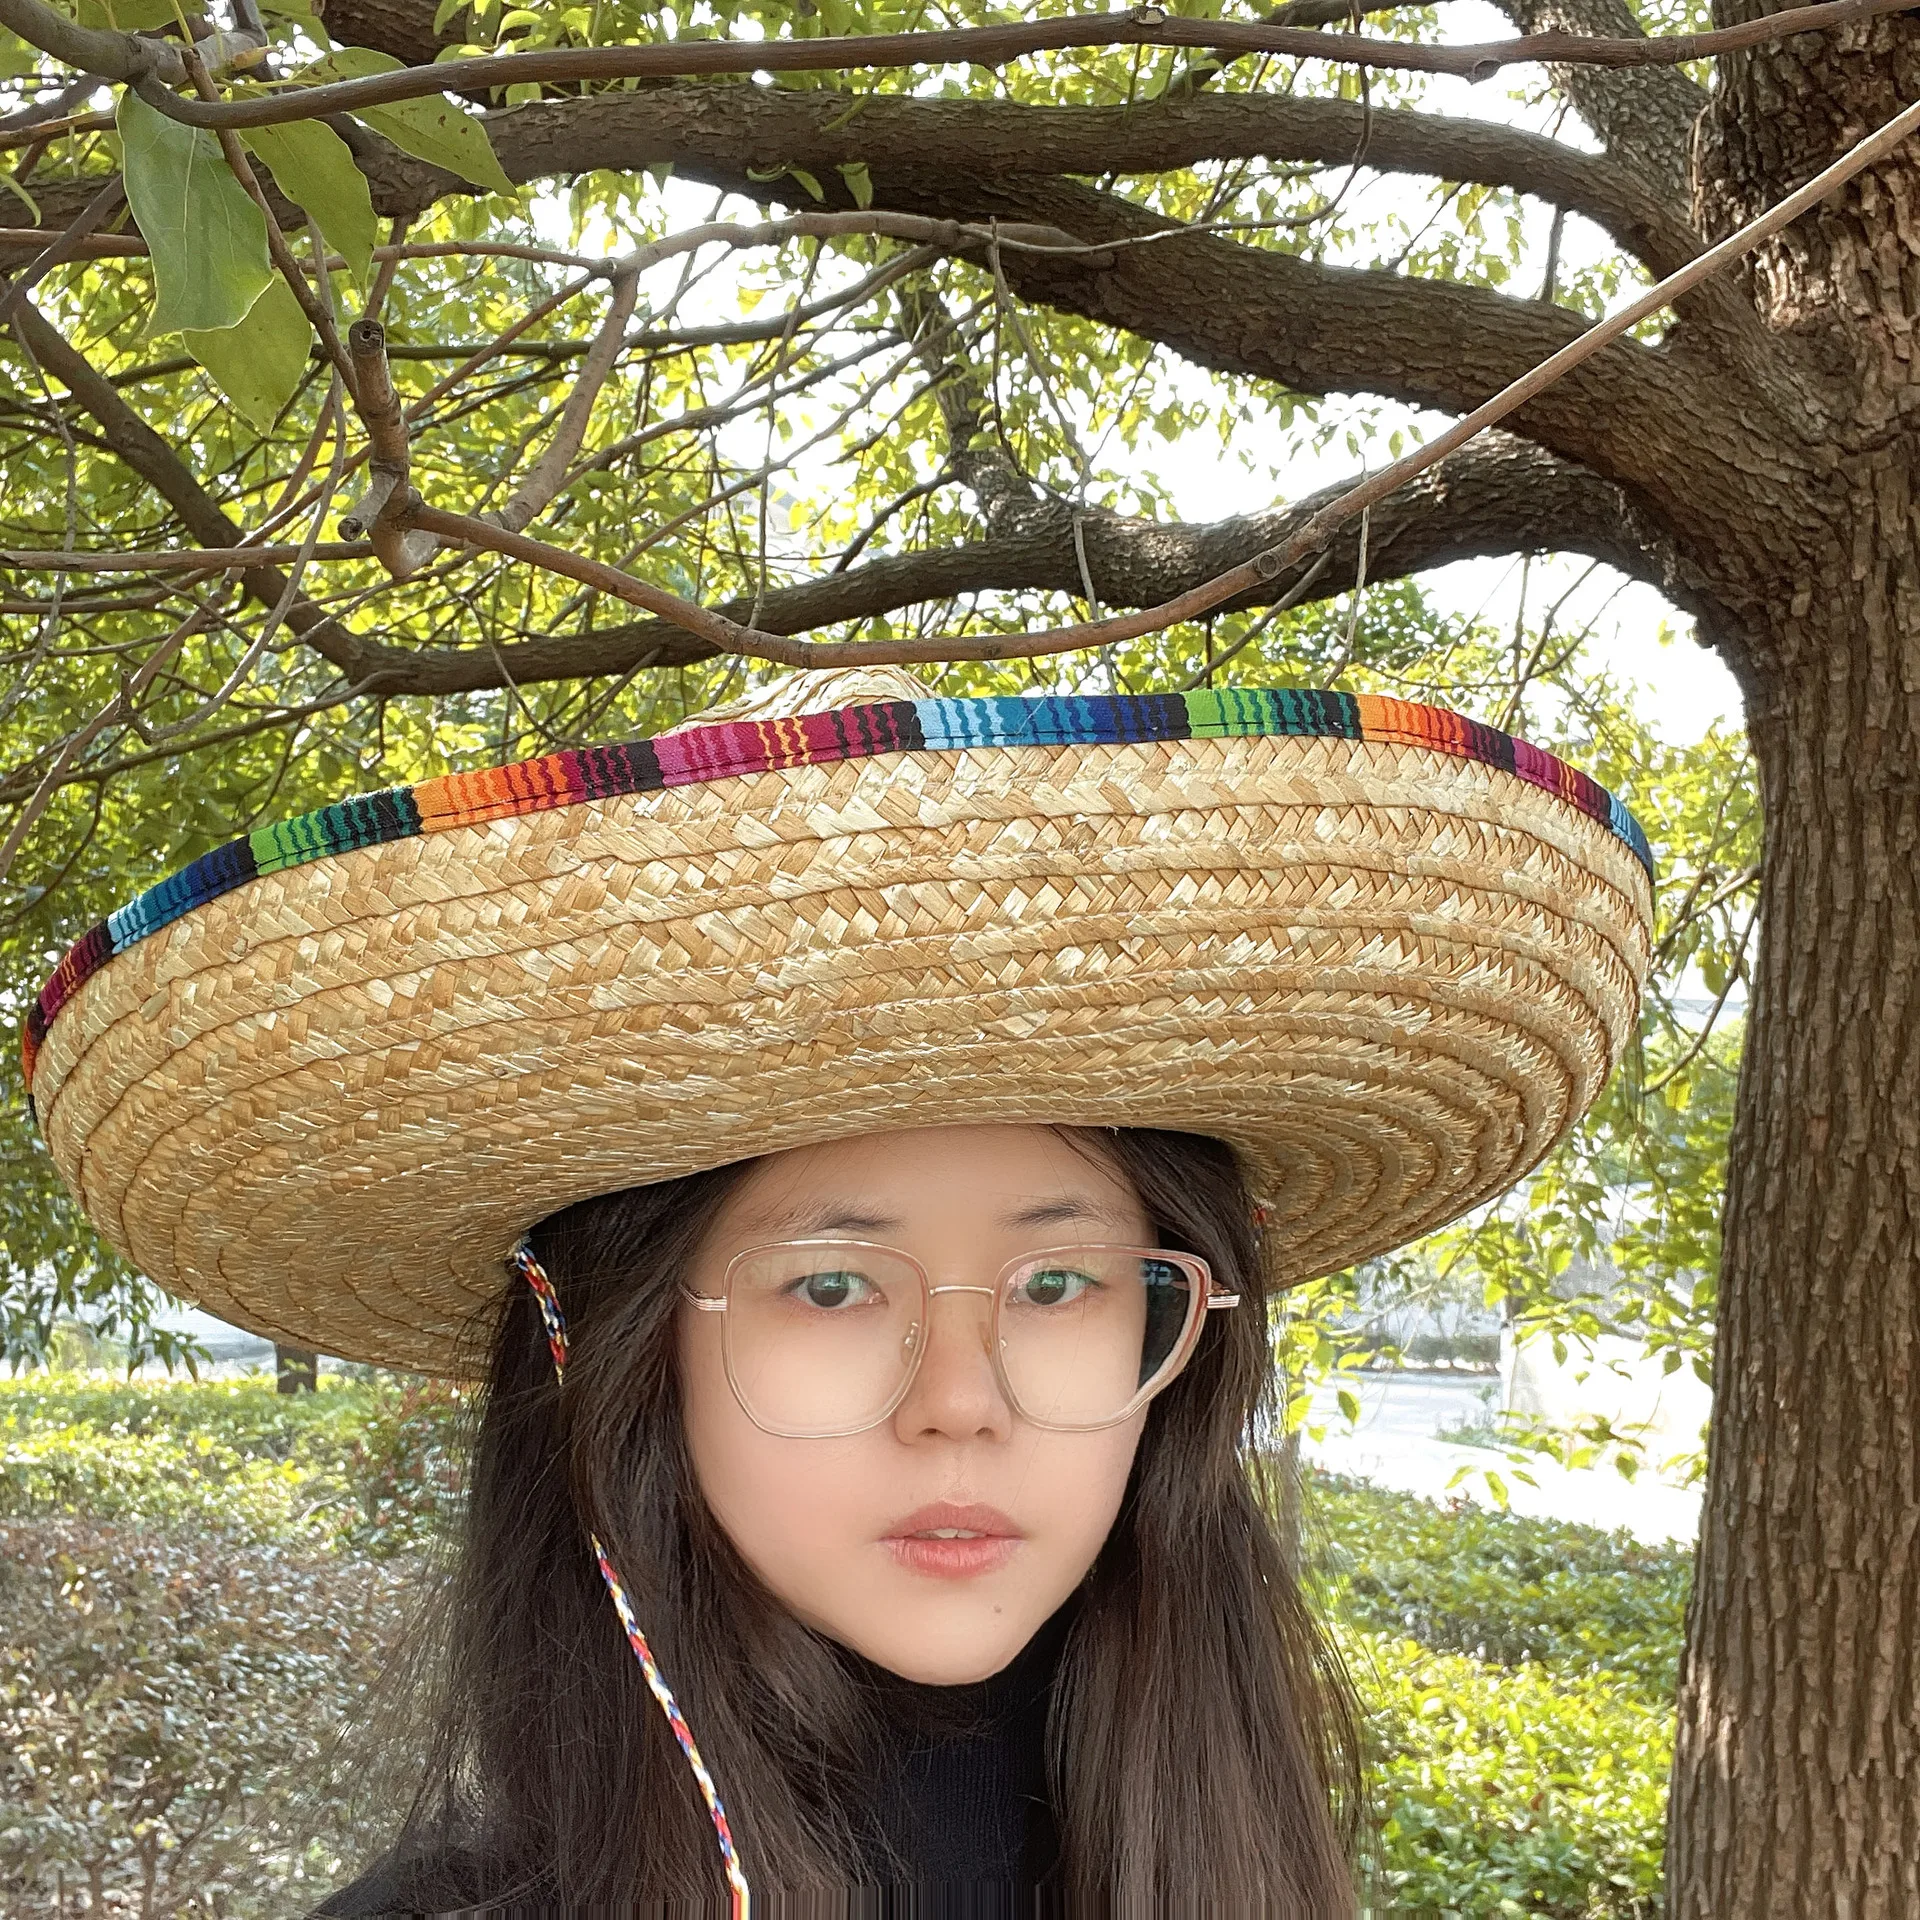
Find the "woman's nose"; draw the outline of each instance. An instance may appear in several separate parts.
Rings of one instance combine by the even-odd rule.
[[[1003,1394],[991,1358],[993,1289],[979,1286],[940,1285],[929,1290],[928,1323],[919,1363],[910,1389],[894,1417],[896,1435],[904,1441],[933,1436],[962,1440],[1006,1438],[1015,1417]]]

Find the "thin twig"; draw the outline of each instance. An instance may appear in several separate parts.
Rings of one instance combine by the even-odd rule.
[[[14,328],[16,342],[34,372],[62,444],[65,490],[63,525],[65,544],[70,547],[77,536],[79,511],[78,466],[76,439],[65,409],[56,402],[45,370],[34,351],[24,328]],[[52,597],[40,621],[31,656],[22,666],[14,687],[0,704],[0,726],[6,721],[25,698],[59,631],[67,585],[65,574],[55,574]]]
[[[23,572],[74,571],[103,573],[210,572],[293,561],[302,550],[299,544],[116,553],[27,549],[0,549],[0,568]],[[371,557],[373,549],[367,541],[320,543],[311,557],[320,560],[345,560]]]
[[[1322,551],[1305,570],[1297,582],[1248,626],[1224,652],[1214,653],[1211,628],[1208,632],[1206,663],[1201,671],[1182,683],[1178,691],[1191,691],[1203,685],[1211,688],[1215,672],[1235,658],[1283,615],[1299,603],[1331,562],[1331,549]]]
[[[1743,976],[1747,949],[1759,917],[1760,903],[1757,896],[1736,945],[1734,960],[1722,988],[1712,1004],[1692,1045],[1661,1076],[1641,1087],[1642,1100],[1661,1091],[1692,1064],[1705,1048],[1733,986]]]
[[[396,276],[399,263],[405,255],[404,236],[410,223],[410,215],[394,215],[390,228],[390,243],[386,248],[376,250],[378,269],[366,298],[362,319],[377,320]]]
[[[223,683],[187,718],[150,733],[140,729],[149,744],[156,745],[180,738],[204,722],[231,698],[270,646],[298,596],[303,573],[317,545],[319,535],[344,471],[347,432],[341,385],[336,377],[331,383],[321,418],[331,421],[334,435],[334,459],[310,522],[308,534],[290,566],[285,587],[256,636]]]
[[[73,239],[66,252],[66,258],[147,257],[150,251],[145,241],[135,234],[87,234]],[[50,229],[42,227],[0,227],[0,249],[9,250],[42,249],[48,247]]]
[[[145,663],[121,691],[72,734],[15,819],[4,843],[0,843],[0,880],[4,878],[25,839],[61,786],[71,765],[99,733],[131,711],[133,701],[212,615],[205,609],[197,609],[156,647]]]
[[[0,0],[0,21],[41,50],[132,84],[155,108],[189,124],[233,129],[278,124],[446,93],[490,92],[516,85],[704,75],[893,69],[959,64],[996,66],[1040,52],[1117,46],[1183,46],[1236,53],[1264,53],[1486,80],[1507,66],[1538,63],[1626,68],[1666,67],[1908,10],[1913,0],[1827,0],[1703,33],[1617,38],[1552,31],[1466,46],[1403,42],[1354,33],[1172,17],[1157,5],[981,27],[775,40],[677,38],[639,44],[472,57],[218,103],[185,99],[168,91],[182,75],[164,70],[181,62],[178,43],[80,28],[40,0]]]
[[[542,512],[568,483],[570,465],[584,441],[594,407],[622,349],[638,295],[638,274],[625,272],[615,277],[607,310],[563,408],[551,440],[510,499],[491,518],[512,531],[520,531]]]
[[[67,117],[75,105],[106,84],[95,75],[84,75],[65,85],[55,96],[41,100],[0,122],[0,142],[17,134],[44,131],[49,123]]]

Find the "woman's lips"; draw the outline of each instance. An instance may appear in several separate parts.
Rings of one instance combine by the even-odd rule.
[[[1020,1545],[1017,1536],[986,1536],[966,1538],[929,1538],[922,1536],[888,1536],[883,1543],[903,1567],[915,1573],[949,1579],[969,1578],[1004,1567]]]
[[[1013,1522],[997,1510],[987,1506],[938,1503],[915,1511],[889,1527],[881,1542],[907,1570],[930,1576],[953,1579],[973,1577],[1005,1566],[1025,1537]]]

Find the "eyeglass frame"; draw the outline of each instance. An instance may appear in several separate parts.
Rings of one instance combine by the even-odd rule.
[[[1159,1247],[1146,1248],[1095,1242],[1078,1242],[1030,1251],[1004,1264],[991,1287],[971,1284],[933,1284],[925,1265],[906,1250],[872,1242],[827,1235],[761,1243],[734,1254],[723,1272],[721,1296],[703,1295],[683,1283],[682,1297],[699,1312],[727,1312],[734,1272],[746,1260],[781,1248],[839,1247],[889,1255],[906,1263],[919,1278],[922,1300],[918,1340],[899,1387],[879,1414],[859,1425],[822,1432],[793,1432],[767,1424],[752,1408],[735,1374],[731,1341],[723,1336],[722,1355],[728,1383],[739,1406],[756,1427],[774,1437],[806,1439],[848,1438],[883,1425],[903,1405],[917,1378],[930,1341],[932,1298],[941,1293],[978,1293],[991,1298],[988,1355],[999,1391],[1015,1415],[1043,1432],[1096,1432],[1124,1423],[1167,1388],[1188,1365],[1211,1311],[1238,1307],[1243,1296],[1217,1288],[1210,1264],[1201,1256]],[[1081,1251],[1128,1253],[1166,1260],[1187,1268],[1193,1287],[1186,1323],[1166,1363],[1119,1413],[1093,1424],[1069,1424],[1038,1419],[1027,1413],[1007,1376],[1001,1356],[1000,1315],[1011,1280],[1021,1269],[1057,1256]]]

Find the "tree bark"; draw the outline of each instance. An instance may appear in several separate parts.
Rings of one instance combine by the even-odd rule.
[[[275,1344],[276,1371],[276,1389],[279,1394],[288,1395],[317,1391],[318,1355],[313,1351]]]
[[[1668,1862],[1672,1920],[1912,1920],[1920,1903],[1920,1473],[1915,1440],[1920,1405],[1920,749],[1912,472],[1903,454],[1883,480],[1878,555],[1864,587],[1841,580],[1805,596],[1809,672],[1754,728],[1767,819],[1760,950],[1730,1167],[1710,1465],[1682,1691]]]

